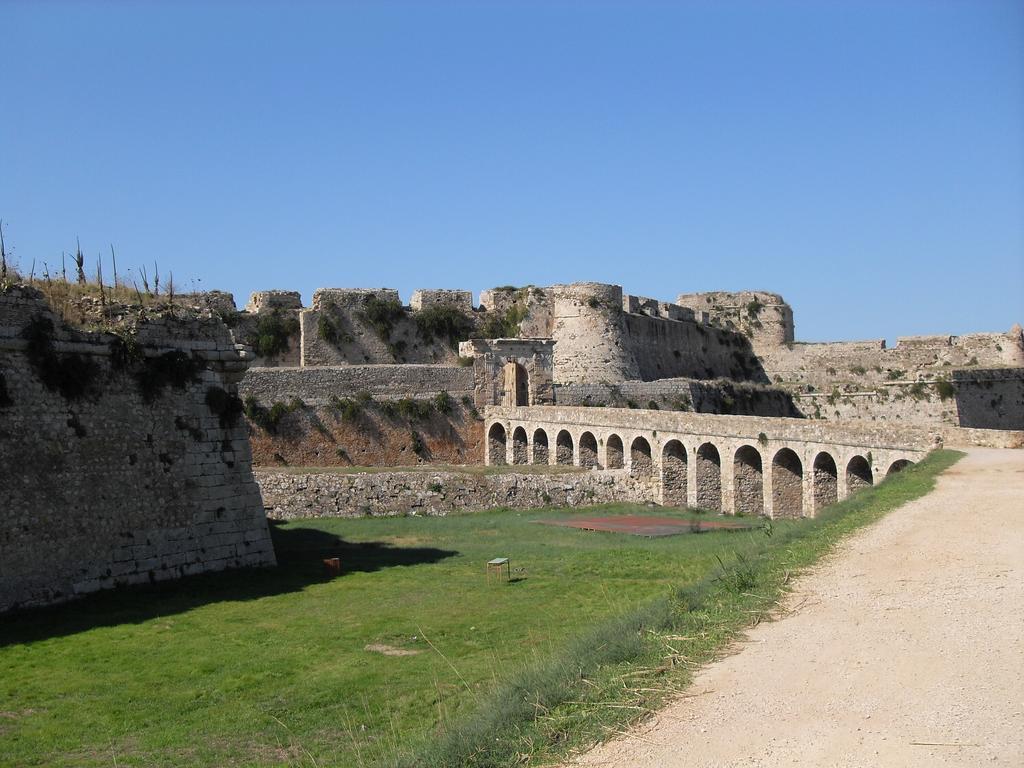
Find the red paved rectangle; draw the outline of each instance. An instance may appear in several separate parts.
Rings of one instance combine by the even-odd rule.
[[[715,520],[701,520],[693,521],[667,517],[626,515],[605,517],[577,517],[561,520],[542,520],[536,521],[542,524],[576,528],[588,530],[623,533],[648,537],[668,536],[691,532],[700,532],[712,530],[739,530],[751,528],[749,524],[737,521]]]

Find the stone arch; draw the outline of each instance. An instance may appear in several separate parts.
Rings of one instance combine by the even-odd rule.
[[[662,504],[672,506],[686,506],[687,500],[687,453],[685,448],[679,440],[670,440],[664,445],[662,457]]]
[[[847,491],[848,495],[869,486],[873,485],[873,477],[871,468],[868,462],[863,456],[855,455],[850,460],[847,466],[846,473]]]
[[[749,445],[743,445],[736,451],[734,459],[734,512],[738,515],[764,515],[763,471],[761,454],[756,449]]]
[[[526,430],[521,426],[515,428],[512,438],[513,458],[513,464],[522,465],[528,464],[528,440]]]
[[[631,444],[630,457],[630,467],[631,475],[635,477],[650,477],[653,473],[653,466],[652,451],[650,443],[643,437],[641,436],[634,439]]]
[[[507,464],[506,446],[507,438],[505,427],[500,423],[494,422],[488,431],[487,465],[503,465]]]
[[[612,434],[607,438],[606,445],[606,465],[608,469],[622,469],[624,466],[624,449],[622,440],[617,434]]]
[[[573,458],[574,449],[572,435],[566,430],[562,430],[557,434],[556,441],[556,463],[560,465],[571,465],[574,463]]]
[[[547,434],[543,429],[539,428],[535,430],[533,438],[533,464],[538,465],[545,465],[549,464],[549,442]]]
[[[913,465],[915,463],[906,459],[900,459],[893,462],[888,469],[886,473],[886,477],[896,474]]]
[[[797,454],[789,448],[782,448],[775,455],[772,461],[772,517],[784,517],[797,518],[803,516],[803,473],[802,464]]]
[[[698,508],[706,509],[716,512],[722,512],[721,473],[721,459],[718,449],[711,443],[704,443],[696,450],[696,504]]]
[[[504,383],[502,404],[508,406],[529,406],[529,374],[522,364],[509,360],[504,367]]]
[[[600,468],[597,441],[595,437],[590,431],[581,433],[579,440],[579,444],[580,466],[586,468]]]
[[[812,467],[813,493],[813,504],[815,514],[826,507],[837,502],[838,498],[838,474],[836,462],[829,452],[820,452],[814,459]]]

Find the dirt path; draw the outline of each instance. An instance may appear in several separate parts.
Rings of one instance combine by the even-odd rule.
[[[930,766],[1024,765],[1024,451],[975,450],[939,478],[935,492],[894,512],[879,523],[851,537],[825,562],[799,580],[786,605],[795,610],[782,619],[753,628],[739,652],[701,671],[687,694],[628,736],[601,746],[572,762],[573,766],[628,768],[699,766]]]

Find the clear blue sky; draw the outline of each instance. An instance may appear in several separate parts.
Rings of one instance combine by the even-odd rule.
[[[630,292],[665,299],[693,290],[760,288],[780,292],[794,305],[798,339],[892,338],[906,334],[1004,330],[1024,318],[1024,4],[1020,0],[747,2],[382,2],[318,4],[0,2],[0,219],[21,263],[57,262],[78,236],[90,258],[115,244],[121,268],[155,260],[181,285],[231,290],[240,306],[253,289],[300,289],[306,302],[319,286],[397,287],[407,301],[413,287],[484,287],[591,280],[620,283]]]

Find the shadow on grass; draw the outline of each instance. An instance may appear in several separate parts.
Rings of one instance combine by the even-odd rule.
[[[106,590],[72,602],[46,607],[13,612],[0,617],[0,647],[74,634],[99,627],[141,623],[157,617],[181,613],[210,603],[244,601],[302,590],[310,585],[344,578],[348,572],[373,572],[392,567],[434,563],[459,553],[454,551],[425,547],[397,547],[385,542],[348,542],[338,536],[313,528],[288,528],[278,521],[269,521],[278,567],[237,569],[205,574],[164,582]],[[341,559],[341,574],[330,575],[322,560],[334,557]]]

